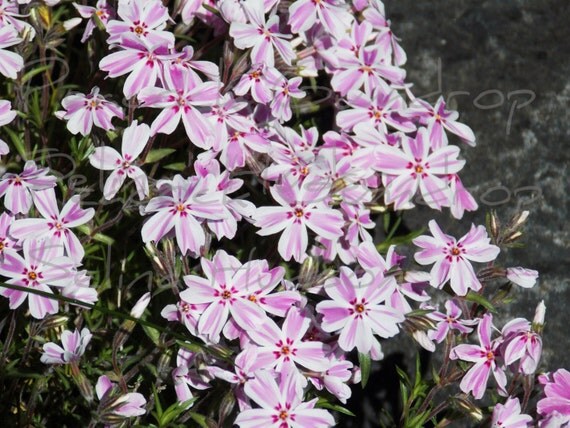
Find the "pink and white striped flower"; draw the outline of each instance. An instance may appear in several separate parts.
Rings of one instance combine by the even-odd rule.
[[[393,203],[396,210],[409,203],[418,190],[429,207],[440,210],[444,206],[450,206],[451,193],[447,184],[441,177],[456,173],[463,168],[465,161],[457,159],[460,151],[457,146],[445,146],[431,152],[425,128],[420,128],[415,139],[402,135],[401,142],[401,149],[385,144],[378,145],[375,149],[375,169],[382,172],[384,180],[388,182],[385,192],[385,200],[387,204]]]
[[[277,383],[270,372],[265,370],[259,370],[255,372],[255,379],[251,380],[245,384],[245,394],[262,408],[250,409],[240,412],[235,421],[238,426],[244,428],[266,428],[270,427],[293,428],[309,427],[314,428],[326,428],[336,425],[333,416],[324,409],[314,409],[317,398],[304,403],[302,394],[296,386],[296,374],[293,368],[286,368],[280,375],[279,383]]]
[[[122,142],[121,155],[115,149],[105,146],[96,148],[93,154],[89,155],[89,160],[92,166],[101,170],[111,170],[113,171],[106,181],[104,186],[103,193],[105,199],[109,200],[113,198],[122,186],[127,176],[131,178],[135,184],[140,201],[149,195],[148,178],[142,169],[135,165],[136,160],[143,150],[148,142],[150,135],[150,128],[145,124],[140,124],[135,120],[131,124],[124,132]]]
[[[276,94],[270,105],[272,115],[276,118],[283,121],[289,121],[292,116],[292,112],[290,104],[292,98],[300,99],[305,97],[306,93],[298,88],[302,82],[302,77],[296,77],[288,80],[280,74],[276,80],[272,82],[276,90]]]
[[[94,208],[81,209],[79,204],[80,196],[75,194],[59,211],[54,188],[42,190],[34,193],[34,205],[43,218],[31,218],[16,220],[12,225],[10,231],[15,238],[27,240],[32,239],[46,240],[57,248],[56,256],[67,255],[78,265],[84,256],[84,249],[76,235],[70,229],[86,223],[92,218],[95,212]]]
[[[118,417],[116,416],[125,418],[143,415],[146,413],[145,404],[146,406],[146,400],[142,394],[136,392],[123,394],[119,393],[112,403],[115,404],[109,409],[105,409],[111,414],[109,415],[102,414],[103,419],[112,415],[114,420]],[[111,382],[107,376],[103,375],[98,378],[96,386],[97,396],[101,402],[112,396],[115,391],[120,390],[117,386]]]
[[[539,377],[539,383],[543,386],[545,397],[538,401],[537,406],[537,413],[547,420],[551,418],[555,423],[548,425],[545,424],[540,426],[551,428],[562,427],[564,423],[570,423],[570,372],[562,367],[552,374],[548,373]]]
[[[292,32],[296,33],[309,30],[314,26],[316,22],[320,22],[327,31],[337,37],[342,35],[346,28],[346,24],[351,18],[343,2],[336,0],[322,0],[318,1],[310,0],[297,0],[290,5],[289,10],[289,23]]]
[[[106,26],[110,18],[114,16],[114,9],[108,4],[107,0],[98,0],[94,6],[81,5],[77,3],[73,3],[74,6],[83,19],[88,19],[81,41],[84,44],[92,34],[97,25],[96,18],[105,26]]]
[[[157,45],[166,45],[173,48],[175,40],[174,34],[168,31],[164,31],[167,21],[170,19],[168,9],[160,0],[138,0],[136,1],[123,1],[119,3],[117,14],[121,20],[112,20],[107,23],[106,29],[110,36],[107,42],[110,44],[122,43],[125,34],[133,35],[148,42],[150,46]]]
[[[54,294],[49,286],[62,287],[68,286],[73,277],[74,262],[67,257],[56,257],[57,246],[50,244],[48,240],[40,241],[30,239],[23,242],[23,256],[11,249],[4,250],[4,259],[0,266],[0,275],[9,278],[7,283],[42,291],[46,293]],[[58,300],[23,291],[0,287],[0,295],[9,299],[9,309],[15,309],[22,305],[28,298],[30,314],[37,319],[42,319],[48,314],[55,314],[58,310]]]
[[[165,88],[149,87],[141,91],[137,98],[142,102],[142,107],[149,107],[162,109],[162,111],[153,122],[150,129],[151,135],[158,133],[173,134],[181,119],[189,139],[200,148],[210,148],[213,143],[212,129],[210,124],[197,107],[214,105],[219,95],[220,82],[208,82],[204,83],[194,74],[183,68],[178,68],[165,75]]]
[[[180,297],[189,303],[201,305],[207,305],[199,320],[198,327],[199,334],[208,335],[212,341],[217,342],[221,332],[230,315],[239,327],[247,331],[257,328],[266,321],[266,314],[250,297],[270,279],[271,275],[267,270],[267,262],[259,260],[252,260],[242,265],[235,257],[228,255],[224,250],[218,250],[211,261],[205,258],[200,259],[205,278],[193,275],[188,275],[183,278],[189,288],[180,293]]]
[[[0,214],[0,262],[3,258],[4,250],[11,249],[18,249],[18,240],[11,236],[9,230],[11,226],[14,221],[14,217],[8,213],[4,212],[5,213]]]
[[[435,311],[428,314],[427,316],[437,322],[435,330],[431,330],[427,333],[430,340],[434,340],[439,343],[446,339],[448,332],[453,329],[458,331],[463,334],[471,333],[473,329],[469,325],[474,323],[460,319],[462,313],[461,309],[457,306],[453,300],[446,300],[445,305],[446,313]]]
[[[405,321],[403,313],[382,303],[389,299],[396,287],[396,282],[393,276],[384,277],[382,273],[378,272],[373,275],[367,273],[360,278],[349,268],[342,265],[338,277],[327,280],[324,286],[325,293],[333,300],[325,300],[316,305],[316,311],[323,315],[322,328],[328,332],[340,332],[338,343],[341,349],[348,352],[356,347],[360,353],[369,353],[374,343],[374,334],[384,338],[392,337],[399,332],[398,323]]]
[[[257,64],[262,63],[273,67],[275,62],[274,53],[275,48],[286,64],[291,65],[292,61],[296,56],[290,44],[286,39],[293,37],[290,35],[279,33],[279,15],[272,15],[267,22],[264,16],[264,9],[262,0],[248,0],[242,3],[245,13],[251,23],[232,22],[230,28],[230,36],[233,37],[235,46],[240,49],[252,48],[251,55],[252,63]]]
[[[24,59],[18,54],[4,49],[18,44],[23,40],[18,36],[18,32],[10,25],[7,25],[0,28],[0,74],[12,79],[16,79],[18,72],[24,67]]]
[[[81,133],[84,136],[90,133],[93,125],[106,130],[112,130],[114,127],[111,122],[113,117],[119,117],[122,121],[124,118],[123,110],[116,104],[106,100],[103,96],[99,94],[99,88],[94,86],[89,94],[73,94],[66,97],[62,100],[62,105],[65,111],[56,112],[57,117],[67,121],[67,128],[73,134]]]
[[[34,161],[29,160],[25,164],[21,174],[5,173],[0,182],[0,197],[4,195],[4,206],[14,214],[22,213],[27,214],[31,207],[32,203],[32,193],[41,190],[54,187],[57,180],[55,176],[49,176],[49,168],[38,168]]]
[[[539,334],[531,329],[531,323],[523,318],[517,318],[508,322],[503,328],[501,333],[504,339],[503,348],[503,352],[505,364],[509,366],[520,360],[518,371],[526,375],[531,375],[535,373],[542,353],[542,340]]]
[[[271,195],[282,206],[276,207],[259,207],[253,217],[256,226],[261,228],[257,233],[263,236],[274,234],[283,231],[278,244],[278,250],[284,261],[293,258],[297,261],[302,261],[308,245],[308,238],[307,227],[324,238],[333,239],[343,235],[342,228],[344,224],[344,220],[340,212],[331,208],[325,202],[330,190],[330,183],[315,175],[308,177],[301,183],[291,181],[289,177],[284,176],[281,183],[270,188]]]
[[[478,226],[472,225],[470,231],[458,240],[443,233],[435,221],[431,220],[428,225],[433,236],[423,235],[413,240],[414,244],[423,249],[414,255],[415,260],[422,265],[428,265],[434,263],[431,273],[430,285],[440,289],[449,279],[452,290],[459,296],[465,296],[470,289],[477,291],[481,289],[481,284],[474,271],[470,261],[482,263],[489,262],[495,259],[500,251],[499,247],[491,244],[484,226]]]
[[[158,241],[174,228],[177,242],[183,255],[190,251],[194,254],[200,254],[200,249],[205,243],[205,233],[200,223],[205,219],[222,219],[225,214],[222,202],[223,192],[212,192],[208,181],[195,176],[185,179],[177,174],[172,180],[162,180],[158,182],[157,187],[166,194],[151,199],[145,209],[145,213],[155,213],[143,226],[141,231],[143,242]]]
[[[63,331],[61,335],[61,341],[64,348],[52,342],[49,342],[43,345],[43,352],[40,359],[44,364],[68,364],[72,362],[77,362],[85,352],[86,348],[92,337],[92,335],[87,328],[83,328],[80,333],[76,328],[74,332],[67,330]]]
[[[0,127],[8,124],[14,120],[17,115],[16,111],[11,110],[11,102],[4,100],[0,100]],[[0,156],[5,155],[9,153],[9,148],[7,144],[0,138]]]
[[[498,386],[500,392],[504,393],[507,380],[504,370],[496,360],[500,355],[501,338],[491,341],[492,327],[492,315],[486,313],[483,317],[478,326],[478,336],[480,341],[480,345],[461,344],[452,349],[450,356],[453,360],[458,359],[475,363],[467,372],[460,383],[461,390],[466,393],[472,392],[474,398],[481,399],[484,395],[490,373],[492,372]]]
[[[504,404],[499,403],[495,405],[492,416],[491,428],[526,428],[532,425],[533,420],[531,416],[526,414],[521,414],[521,407],[518,398],[510,396]]]

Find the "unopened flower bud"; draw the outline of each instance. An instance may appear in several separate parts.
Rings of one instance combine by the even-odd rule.
[[[460,397],[455,397],[455,403],[459,409],[468,413],[471,417],[477,421],[481,421],[483,419],[483,415],[482,411],[466,398]]]
[[[514,242],[519,238],[522,236],[522,232],[518,231],[516,231],[505,238],[504,241],[506,243],[510,243]]]
[[[511,228],[514,229],[521,227],[526,221],[529,215],[529,211],[523,211],[523,212],[517,215],[512,219],[511,224],[512,224]]]
[[[93,401],[93,388],[90,382],[80,370],[77,361],[73,361],[70,363],[72,376],[82,396],[89,402]]]
[[[489,214],[489,225],[490,233],[493,238],[494,241],[496,241],[499,235],[500,225],[500,223],[495,212],[494,211]]]
[[[434,352],[436,348],[434,342],[430,340],[426,332],[421,330],[417,330],[412,333],[412,336],[417,343],[425,349],[430,352]]]
[[[135,318],[139,319],[142,315],[150,302],[151,296],[150,292],[147,292],[140,298],[134,306],[130,313],[131,316]]]
[[[534,286],[538,277],[538,272],[534,270],[522,268],[523,267],[517,267],[513,268],[506,268],[506,276],[511,282],[524,288],[530,288]]]
[[[540,334],[542,331],[544,326],[545,316],[546,307],[543,299],[537,306],[535,312],[535,313],[532,324],[532,330]]]
[[[309,256],[302,263],[299,275],[299,282],[303,284],[312,284],[315,280],[318,273],[318,264],[314,256]]]

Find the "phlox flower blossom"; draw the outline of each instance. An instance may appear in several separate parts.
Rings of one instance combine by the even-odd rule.
[[[129,393],[123,394],[117,393],[118,396],[111,401],[107,401],[119,389],[110,380],[107,376],[104,375],[99,377],[95,388],[99,400],[106,403],[105,413],[126,418],[131,417],[144,415],[147,411],[144,407],[146,404],[146,400],[142,394],[138,393]]]
[[[20,0],[17,2],[14,0],[0,0],[0,28],[7,26],[12,27],[19,33],[22,34],[25,30],[30,41],[34,38],[36,33],[34,27],[29,23],[17,18],[22,18],[26,16],[19,14],[19,4],[23,4],[24,2],[29,3],[29,0],[25,1]]]
[[[470,231],[458,240],[443,233],[435,221],[431,220],[428,225],[433,236],[423,235],[413,240],[414,244],[423,249],[414,255],[415,260],[422,265],[428,265],[434,263],[431,273],[430,285],[440,289],[449,279],[452,290],[458,295],[462,296],[466,295],[470,288],[477,292],[482,287],[469,261],[482,263],[489,262],[495,259],[500,251],[499,247],[491,244],[484,226],[478,226],[472,225]]]
[[[238,414],[235,423],[242,428],[265,428],[269,427],[290,428],[325,428],[333,426],[335,422],[331,414],[323,409],[314,409],[317,398],[304,403],[302,395],[296,386],[296,374],[292,368],[285,368],[280,375],[279,384],[274,378],[270,372],[265,370],[258,370],[255,374],[255,378],[245,384],[245,392],[248,397],[261,407],[260,408],[244,410]]]
[[[460,383],[460,389],[466,393],[472,392],[474,398],[481,399],[484,395],[490,373],[492,372],[500,392],[504,393],[507,380],[504,370],[496,359],[500,356],[500,347],[503,339],[491,340],[492,328],[492,315],[486,314],[479,323],[477,331],[480,343],[479,345],[462,344],[455,347],[451,350],[450,358],[454,360],[458,359],[475,363],[466,373]]]
[[[99,87],[94,87],[89,94],[73,94],[66,97],[62,100],[62,105],[65,110],[56,112],[57,117],[67,121],[67,128],[74,135],[79,133],[85,136],[90,133],[93,125],[106,130],[112,130],[114,127],[111,122],[113,117],[119,117],[122,121],[124,118],[123,110],[116,104],[106,100],[103,96],[99,94]]]
[[[138,157],[142,152],[147,144],[150,136],[150,129],[148,125],[144,124],[139,124],[135,119],[123,134],[121,150],[121,154],[114,149],[106,146],[96,148],[94,152],[89,156],[89,161],[93,167],[103,170],[112,170],[111,174],[107,179],[104,186],[103,193],[105,199],[110,200],[114,197],[122,186],[127,176],[131,178],[135,184],[140,201],[149,195],[148,179],[143,170],[135,164]]]
[[[16,111],[11,110],[11,102],[4,100],[0,100],[0,127],[8,124],[14,120],[17,115]],[[5,155],[9,153],[9,148],[7,144],[0,138],[0,156]]]
[[[382,303],[386,301],[394,291],[396,284],[394,277],[385,277],[379,272],[373,275],[368,273],[359,278],[349,267],[341,266],[339,276],[326,281],[324,287],[325,292],[333,300],[325,300],[316,305],[316,311],[323,315],[322,328],[328,332],[340,331],[338,342],[341,349],[348,352],[356,347],[360,353],[368,353],[373,346],[374,334],[387,338],[396,335],[399,331],[398,323],[405,321],[403,313]]]
[[[453,329],[458,331],[463,334],[469,333],[473,330],[469,325],[473,323],[460,319],[462,313],[461,309],[457,306],[453,300],[447,300],[445,304],[446,313],[435,311],[431,312],[427,316],[437,322],[436,329],[428,332],[429,339],[434,340],[439,343],[446,339],[448,332]]]
[[[11,227],[10,232],[17,239],[39,239],[46,240],[52,245],[56,247],[56,255],[67,255],[77,264],[81,262],[84,255],[84,249],[76,235],[70,229],[86,223],[93,217],[95,212],[94,208],[82,209],[79,204],[80,196],[75,194],[59,211],[54,189],[52,188],[35,192],[33,197],[36,208],[43,218],[29,218],[16,220]]]
[[[94,6],[81,5],[77,3],[73,3],[74,6],[83,19],[88,19],[81,41],[84,44],[92,34],[97,25],[95,17],[100,20],[101,23],[106,26],[108,22],[114,15],[114,11],[107,1],[108,0],[98,0]]]
[[[296,33],[309,30],[314,26],[316,22],[320,22],[327,31],[336,36],[342,35],[346,27],[346,22],[350,21],[350,15],[341,1],[337,0],[324,0],[316,2],[312,0],[297,0],[290,5],[289,10],[289,24],[293,33]]]
[[[414,139],[403,135],[401,141],[401,149],[385,144],[381,144],[375,147],[375,163],[374,168],[383,173],[384,179],[390,180],[386,187],[385,200],[387,204],[393,203],[396,210],[410,202],[418,190],[429,207],[440,210],[444,206],[449,206],[451,195],[448,185],[442,178],[449,174],[455,173],[463,168],[465,161],[458,159],[460,149],[455,146],[446,146],[430,152],[430,147],[425,128],[421,128]]]
[[[212,130],[210,124],[196,107],[203,106],[212,106],[219,96],[220,82],[202,82],[196,75],[188,72],[185,68],[173,70],[164,76],[165,88],[147,87],[139,93],[138,98],[143,107],[149,107],[163,109],[153,122],[150,129],[151,135],[158,133],[173,134],[181,119],[189,139],[197,146],[203,148],[209,148],[213,145]]]
[[[263,63],[254,63],[249,71],[243,75],[233,90],[236,95],[242,96],[249,92],[250,92],[253,99],[258,103],[265,104],[270,102],[273,98],[273,86],[270,81],[275,80],[273,70]]]
[[[2,261],[4,252],[5,250],[15,248],[13,249],[17,249],[18,243],[17,239],[11,236],[9,230],[14,220],[14,217],[8,213],[4,212],[5,213],[0,214],[0,261]]]
[[[465,211],[474,211],[478,208],[478,204],[468,190],[464,186],[460,178],[457,174],[449,174],[446,178],[449,185],[451,193],[450,204],[450,210],[452,215],[457,219],[461,219],[463,216]]]
[[[241,3],[246,15],[251,23],[232,22],[230,28],[230,36],[233,37],[235,46],[240,49],[252,48],[251,53],[252,64],[263,63],[273,67],[275,62],[274,53],[275,48],[283,60],[286,64],[291,65],[292,61],[296,56],[289,42],[284,40],[293,37],[290,35],[279,33],[279,15],[272,15],[267,22],[264,16],[264,9],[262,0],[248,0]]]
[[[206,278],[193,275],[186,275],[183,280],[189,288],[180,293],[180,297],[191,304],[207,305],[200,317],[198,328],[199,334],[208,335],[212,341],[217,342],[221,332],[230,315],[239,326],[246,331],[257,328],[265,322],[266,316],[262,308],[255,303],[255,296],[253,292],[262,288],[271,278],[271,274],[267,269],[267,263],[260,260],[252,260],[242,265],[235,257],[228,255],[224,250],[218,250],[211,261],[205,258],[201,258],[201,265]],[[281,272],[283,276],[282,268],[274,268]]]
[[[283,231],[278,244],[278,251],[284,260],[294,259],[299,262],[303,260],[308,244],[308,238],[307,227],[322,237],[329,239],[335,239],[343,234],[342,229],[344,221],[341,213],[329,207],[325,202],[330,190],[330,183],[317,176],[313,175],[308,177],[301,183],[291,181],[289,177],[284,176],[281,183],[270,187],[271,196],[282,206],[274,207],[259,207],[253,217],[255,221],[255,226],[261,228],[257,233],[263,236],[269,235]]]
[[[279,120],[286,121],[290,120],[292,116],[292,112],[290,104],[292,98],[299,99],[304,98],[306,94],[305,92],[300,90],[299,87],[302,82],[302,77],[295,77],[289,80],[280,74],[278,78],[272,82],[276,91],[276,94],[270,105],[272,115]]]
[[[314,386],[320,391],[324,388],[339,399],[344,405],[351,396],[351,388],[347,383],[353,376],[353,363],[346,360],[340,360],[332,356],[329,359],[329,367],[317,377],[310,377],[309,379]]]
[[[530,375],[535,373],[542,353],[542,340],[539,334],[532,330],[530,322],[523,318],[517,318],[508,322],[503,328],[501,332],[504,339],[502,351],[506,365],[509,366],[520,360],[518,371],[526,375]]]
[[[141,231],[143,242],[158,241],[174,228],[177,242],[183,255],[190,251],[194,254],[198,254],[206,239],[204,231],[200,223],[205,219],[223,219],[224,213],[222,200],[224,194],[218,191],[212,192],[208,180],[195,176],[185,179],[178,174],[171,180],[161,180],[156,185],[164,194],[151,199],[144,210],[146,214],[155,213],[143,226]]]
[[[506,268],[506,276],[511,282],[524,288],[532,288],[536,283],[539,273],[535,270],[519,267]]]
[[[68,330],[63,331],[61,335],[61,340],[63,348],[55,343],[49,342],[43,345],[43,352],[40,359],[44,364],[68,364],[72,362],[77,362],[85,352],[86,348],[92,337],[92,335],[87,328],[83,328],[80,333],[77,329],[73,332]]]
[[[76,264],[70,259],[63,256],[59,257],[55,256],[57,246],[52,245],[46,240],[40,242],[30,239],[23,242],[23,256],[12,249],[4,250],[4,259],[0,266],[0,275],[9,278],[6,283],[31,288],[52,294],[53,292],[49,286],[66,287],[73,278],[71,274]],[[37,319],[42,319],[48,314],[55,314],[58,310],[58,301],[34,293],[6,288],[0,288],[0,295],[9,299],[10,309],[15,309],[22,305],[27,297],[29,304],[30,314]]]
[[[492,417],[491,428],[526,428],[530,426],[533,421],[531,416],[525,414],[521,414],[521,407],[518,398],[510,396],[504,404],[499,403],[495,405]]]
[[[556,426],[563,426],[562,423],[570,423],[570,372],[562,368],[551,374],[543,375],[539,377],[539,383],[543,386],[545,397],[538,401],[537,406],[537,413],[547,420],[551,417],[561,425],[546,425],[546,423],[541,426],[552,428]]]
[[[4,206],[14,214],[22,213],[27,214],[32,205],[32,193],[41,190],[54,187],[57,180],[55,176],[49,176],[49,168],[38,168],[34,161],[29,160],[25,164],[23,170],[20,174],[8,173],[4,174],[0,182],[0,197],[4,195]]]
[[[121,43],[125,34],[130,34],[140,38],[148,42],[150,46],[159,44],[173,47],[175,39],[174,34],[164,29],[168,20],[170,19],[168,10],[160,0],[133,0],[128,2],[124,1],[119,3],[117,14],[120,20],[110,20],[107,24],[106,29],[110,36],[107,41],[110,44],[114,44]]]
[[[10,25],[7,25],[0,28],[0,74],[12,79],[16,79],[18,72],[24,67],[24,59],[18,54],[4,49],[18,44],[23,40],[18,36],[18,32]]]

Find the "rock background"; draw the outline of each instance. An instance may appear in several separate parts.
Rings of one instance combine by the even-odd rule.
[[[516,301],[510,306],[508,316],[532,318],[536,304],[544,298],[547,310],[542,371],[555,370],[561,367],[570,368],[568,305],[570,301],[570,253],[569,200],[570,180],[567,173],[570,162],[570,28],[567,24],[570,6],[567,0],[442,0],[435,2],[407,0],[385,0],[387,15],[408,56],[407,81],[414,84],[413,93],[434,104],[440,94],[452,100],[447,105],[460,112],[460,120],[470,126],[477,136],[477,147],[462,146],[462,154],[468,162],[460,175],[479,203],[480,209],[474,213],[467,213],[461,221],[454,220],[446,209],[442,214],[423,206],[404,216],[405,223],[411,230],[426,226],[429,219],[435,218],[446,232],[460,237],[467,232],[470,223],[484,224],[485,212],[494,208],[500,218],[506,220],[520,210],[530,210],[525,236],[526,248],[510,250],[500,256],[504,266],[521,266],[539,270],[540,283],[531,290],[515,287]],[[381,386],[395,381],[392,364],[411,364],[405,350],[410,343],[395,343],[385,350],[387,359],[379,371],[374,373],[365,394],[356,391],[348,406],[360,417],[344,422],[342,426],[369,427],[378,426],[379,402],[395,406],[399,390]],[[501,327],[504,321],[498,318],[497,323]]]

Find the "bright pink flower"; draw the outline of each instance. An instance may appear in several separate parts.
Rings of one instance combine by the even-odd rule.
[[[35,289],[48,293],[53,293],[49,286],[66,287],[73,278],[73,270],[75,266],[72,260],[66,257],[55,257],[55,251],[57,247],[45,240],[40,242],[33,240],[25,240],[23,246],[23,257],[12,249],[4,250],[4,259],[0,267],[0,275],[10,278],[7,283]],[[48,314],[58,313],[58,301],[32,293],[0,287],[0,295],[10,299],[10,309],[17,309],[28,297],[30,313],[35,319],[42,319]]]
[[[122,186],[126,178],[129,177],[134,181],[140,201],[143,200],[149,193],[148,179],[143,170],[134,164],[137,158],[142,152],[148,142],[150,135],[150,130],[147,124],[139,124],[135,119],[129,127],[124,130],[122,141],[121,155],[115,149],[105,146],[96,148],[94,152],[89,157],[90,164],[97,168],[103,170],[111,170],[113,171],[106,181],[104,187],[103,192],[105,199],[110,200],[113,198]]]
[[[375,168],[383,173],[384,177],[391,180],[386,187],[385,200],[387,204],[394,203],[396,210],[409,203],[419,188],[424,201],[432,208],[439,209],[443,206],[449,206],[451,194],[448,185],[441,177],[458,171],[463,168],[465,161],[457,159],[459,152],[459,148],[455,146],[448,146],[440,148],[429,153],[430,147],[425,128],[420,128],[415,139],[405,136],[401,138],[402,149],[385,144],[378,145],[375,150],[376,157]]]
[[[318,176],[309,176],[301,184],[292,182],[289,177],[284,176],[281,184],[275,185],[270,188],[271,195],[281,206],[259,207],[254,215],[255,225],[261,229],[257,233],[263,236],[274,234],[283,231],[278,244],[278,250],[283,260],[289,260],[293,257],[298,262],[302,261],[308,245],[308,238],[307,227],[322,237],[329,239],[335,239],[343,234],[342,229],[344,222],[342,215],[339,211],[329,208],[325,201],[329,193],[330,185]]]
[[[95,6],[91,6],[81,5],[77,3],[72,3],[82,17],[89,20],[87,24],[81,40],[84,44],[92,34],[97,25],[95,16],[106,26],[110,18],[114,15],[114,11],[107,1],[108,0],[98,0]]]
[[[325,293],[333,300],[325,300],[316,305],[316,311],[323,315],[322,328],[328,332],[340,331],[338,342],[341,349],[348,352],[356,347],[360,353],[367,353],[371,350],[374,340],[374,334],[387,338],[396,335],[399,331],[398,323],[404,322],[404,315],[399,311],[381,303],[388,299],[396,287],[396,280],[392,277],[385,277],[379,272],[373,275],[367,273],[360,278],[348,267],[342,266],[338,277],[327,280],[324,286]]]
[[[462,344],[453,348],[450,355],[450,359],[458,359],[475,363],[468,371],[463,378],[460,384],[461,390],[466,393],[472,392],[475,399],[481,399],[484,395],[490,373],[492,372],[498,386],[500,392],[504,393],[507,379],[503,368],[498,365],[497,358],[500,354],[500,347],[503,339],[498,339],[491,341],[492,327],[492,317],[489,313],[483,316],[478,326],[478,334],[481,345],[474,345]]]
[[[70,229],[86,223],[92,218],[95,212],[94,208],[81,209],[79,204],[80,196],[75,194],[59,211],[54,188],[34,192],[34,205],[43,218],[29,218],[16,220],[11,227],[10,232],[17,239],[36,239],[47,240],[50,244],[57,247],[56,255],[68,255],[76,264],[80,263],[84,255],[84,250],[78,238]]]
[[[147,412],[144,407],[146,404],[146,400],[142,394],[138,393],[131,393],[121,394],[118,387],[117,387],[111,382],[107,376],[104,375],[99,377],[96,386],[97,397],[102,401],[112,396],[114,392],[118,392],[118,396],[110,403],[111,405],[110,412],[112,415],[126,418],[143,415]]]
[[[157,187],[166,194],[152,198],[145,208],[145,213],[156,212],[144,225],[141,231],[143,242],[158,241],[174,228],[177,242],[182,254],[186,254],[189,250],[194,254],[200,254],[200,249],[205,243],[205,234],[200,222],[205,219],[222,219],[224,214],[222,200],[224,195],[220,192],[211,192],[208,181],[195,176],[185,179],[177,174],[172,181],[166,180],[159,181]]]
[[[158,78],[162,79],[162,66],[170,60],[180,55],[174,54],[169,54],[169,49],[164,45],[150,45],[136,36],[129,33],[122,36],[121,50],[110,54],[101,59],[99,66],[100,70],[108,72],[108,76],[113,78],[129,74],[124,83],[123,92],[126,98],[129,99],[138,94],[145,88],[153,88]]]
[[[230,35],[234,40],[234,45],[239,49],[243,49],[252,48],[251,53],[252,63],[257,64],[262,63],[270,66],[274,66],[274,47],[286,64],[291,65],[292,61],[296,56],[289,42],[283,40],[293,36],[279,33],[279,15],[272,15],[267,22],[265,20],[263,2],[260,0],[251,0],[242,3],[245,12],[250,22],[249,24],[237,22],[232,22],[230,28]]]
[[[23,40],[18,37],[18,33],[11,25],[7,25],[0,28],[0,74],[12,79],[16,79],[18,72],[24,67],[24,61],[21,55],[4,49],[18,44]]]
[[[346,24],[350,19],[350,15],[346,9],[346,6],[340,0],[323,0],[319,1],[307,0],[299,0],[292,3],[289,9],[289,23],[292,32],[296,33],[309,30],[318,20],[328,32],[336,36],[341,36],[346,28]]]
[[[536,283],[539,274],[538,271],[524,268],[520,267],[516,267],[512,268],[506,268],[506,275],[509,280],[515,284],[520,286],[524,288],[532,288]]]
[[[539,377],[539,381],[544,387],[545,398],[542,398],[537,404],[537,411],[541,416],[546,417],[550,415],[557,415],[560,422],[570,422],[570,372],[562,367],[551,375],[549,374]]]
[[[54,187],[57,180],[55,176],[49,176],[49,168],[38,168],[34,161],[29,160],[25,164],[22,173],[18,174],[8,173],[4,174],[0,183],[0,196],[4,196],[4,206],[14,214],[22,213],[27,214],[32,204],[32,192]]]
[[[266,428],[270,427],[289,428],[326,428],[335,425],[334,417],[324,409],[314,409],[317,398],[307,402],[302,401],[302,395],[296,386],[296,372],[291,368],[287,368],[281,372],[279,385],[274,379],[270,372],[263,370],[256,371],[256,377],[245,384],[245,394],[261,407],[260,409],[249,409],[238,414],[235,423],[242,428]]]
[[[526,428],[530,426],[533,421],[532,417],[525,414],[521,414],[521,409],[519,400],[515,397],[509,397],[504,404],[496,403],[492,417],[491,428]]]
[[[504,339],[502,351],[506,365],[511,365],[520,360],[518,371],[526,375],[530,375],[535,373],[542,353],[542,340],[539,334],[533,331],[530,322],[523,318],[517,318],[508,322],[503,328],[501,333]]]
[[[87,346],[92,337],[92,335],[88,329],[84,328],[80,333],[77,329],[73,332],[66,330],[62,332],[61,337],[62,347],[52,342],[49,342],[43,345],[43,352],[40,359],[44,364],[67,364],[78,361],[85,352]]]
[[[94,87],[89,94],[73,94],[66,97],[62,100],[62,105],[65,111],[56,112],[57,117],[67,121],[67,128],[73,134],[81,133],[84,136],[90,133],[93,125],[106,130],[112,130],[114,127],[111,122],[113,117],[118,116],[122,121],[124,118],[123,110],[116,104],[106,100],[103,96],[99,94],[99,87]]]
[[[428,224],[433,237],[424,235],[413,240],[414,244],[423,249],[414,255],[415,260],[422,265],[427,265],[435,263],[431,271],[431,279],[430,283],[433,287],[440,288],[449,280],[451,287],[458,296],[465,296],[470,288],[476,291],[481,290],[481,285],[469,261],[481,263],[489,262],[495,259],[500,251],[499,247],[491,244],[484,226],[478,226],[472,225],[470,231],[458,240],[443,233],[435,221],[431,220]]]
[[[448,332],[453,329],[458,331],[463,334],[471,333],[472,328],[468,326],[470,323],[459,318],[463,313],[453,300],[447,300],[445,304],[446,313],[435,311],[428,314],[427,316],[437,322],[435,330],[429,330],[428,335],[429,339],[434,340],[439,343],[446,339]]]
[[[180,293],[180,297],[190,303],[199,305],[203,304],[208,305],[201,316],[198,325],[199,334],[208,335],[212,341],[217,342],[221,332],[230,315],[239,326],[246,331],[257,328],[266,321],[266,316],[263,310],[252,300],[253,292],[257,290],[270,280],[271,274],[267,270],[267,265],[266,261],[256,260],[250,261],[242,265],[235,257],[228,255],[224,250],[218,250],[214,256],[212,262],[202,257],[201,262],[202,269],[206,278],[193,275],[188,275],[183,278],[189,288]]]
[[[472,146],[475,146],[475,136],[472,130],[466,125],[457,122],[458,114],[456,111],[449,111],[445,109],[446,105],[443,97],[440,97],[434,108],[428,103],[418,98],[415,99],[409,109],[409,114],[420,118],[427,126],[429,142],[434,150],[438,149],[447,145],[447,138],[444,129],[460,137],[462,141]]]
[[[178,68],[165,75],[165,88],[148,87],[139,93],[138,98],[142,103],[141,107],[149,107],[162,109],[162,111],[153,122],[150,130],[152,136],[157,133],[172,134],[182,119],[182,121],[189,139],[200,148],[210,148],[213,143],[212,129],[209,123],[196,107],[203,106],[212,106],[219,96],[220,82],[208,82],[204,83],[193,74],[182,68]]]
[[[339,126],[347,132],[353,129],[354,126],[360,123],[367,123],[377,128],[384,135],[388,133],[388,126],[396,130],[409,133],[417,129],[409,119],[399,115],[406,107],[404,100],[394,89],[387,90],[384,86],[378,86],[373,91],[371,96],[365,93],[358,91],[352,91],[348,93],[346,104],[352,108],[344,109],[338,113],[336,119]]]
[[[133,35],[142,39],[148,42],[150,46],[159,45],[166,45],[173,48],[175,39],[174,34],[168,31],[163,31],[169,18],[168,10],[160,0],[138,0],[126,2],[126,1],[119,2],[117,14],[121,20],[112,20],[107,23],[106,29],[110,36],[107,42],[111,44],[121,43],[124,39],[124,35]]]
[[[255,355],[260,367],[269,368],[275,368],[278,372],[284,370],[285,366],[297,364],[310,370],[323,371],[327,370],[328,362],[325,356],[328,350],[328,346],[321,342],[304,340],[304,337],[310,326],[311,320],[305,312],[295,307],[290,307],[281,329],[271,318],[266,318],[264,322],[256,326],[258,327],[246,332],[257,345],[247,349]]]

